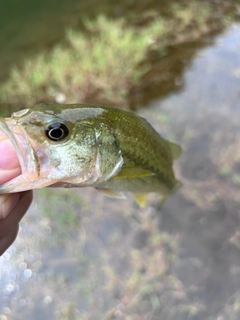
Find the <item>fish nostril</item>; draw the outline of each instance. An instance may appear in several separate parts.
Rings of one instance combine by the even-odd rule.
[[[36,118],[31,118],[29,121],[30,124],[33,124],[37,121]]]

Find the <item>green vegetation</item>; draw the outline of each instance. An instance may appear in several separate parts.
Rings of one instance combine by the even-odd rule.
[[[1,88],[0,95],[2,100],[17,103],[30,105],[42,99],[51,101],[60,97],[68,102],[84,101],[90,97],[96,96],[102,101],[107,100],[117,104],[122,102],[126,96],[129,86],[137,81],[146,69],[146,66],[140,68],[134,73],[134,69],[138,63],[143,60],[148,45],[149,37],[147,32],[137,33],[133,28],[125,26],[123,20],[114,21],[108,20],[104,17],[100,17],[94,22],[87,21],[85,25],[89,34],[87,35],[78,31],[68,30],[66,37],[66,42],[55,47],[49,54],[43,53],[26,62],[22,70],[16,69],[12,69],[10,80]]]
[[[131,26],[123,19],[111,20],[102,15],[93,21],[88,20],[84,22],[85,30],[67,30],[65,40],[56,46],[49,52],[43,52],[26,61],[22,68],[13,68],[8,81],[0,87],[0,103],[16,105],[20,108],[28,106],[40,101],[56,102],[95,102],[128,107],[127,97],[132,86],[137,86],[143,75],[152,67],[147,61],[148,54],[152,51],[160,58],[166,54],[166,46],[192,41],[199,38],[204,34],[212,31],[216,26],[214,19],[210,19],[213,8],[205,3],[194,2],[185,6],[177,4],[171,6],[172,17],[153,15],[150,22],[142,27]],[[227,22],[223,19],[221,26]]]

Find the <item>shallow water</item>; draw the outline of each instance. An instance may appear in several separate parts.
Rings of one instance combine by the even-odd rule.
[[[181,77],[177,79],[179,90],[160,99],[152,101],[147,109],[142,110],[140,114],[148,119],[162,135],[180,144],[183,149],[182,157],[175,163],[176,176],[183,182],[183,187],[168,198],[159,211],[156,196],[151,196],[145,209],[139,209],[130,198],[126,200],[108,198],[91,189],[65,190],[43,190],[35,192],[35,201],[23,221],[18,239],[0,259],[0,319],[73,319],[160,319],[207,320],[239,319],[240,285],[240,231],[240,211],[239,207],[240,185],[239,127],[240,73],[240,25],[234,24],[205,49],[199,49]]]
[[[216,38],[212,45],[202,50],[199,50],[195,56],[194,61],[187,69],[179,83],[183,90],[180,95],[181,99],[179,101],[179,94],[169,94],[166,98],[161,100],[161,105],[173,110],[175,112],[179,111],[193,118],[198,118],[204,111],[231,112],[238,115],[240,111],[239,106],[239,99],[240,57],[237,53],[240,46],[240,40],[239,25],[235,24],[230,27],[224,32],[222,36]]]

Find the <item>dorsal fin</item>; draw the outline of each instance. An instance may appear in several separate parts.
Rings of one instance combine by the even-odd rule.
[[[182,151],[181,147],[178,145],[174,143],[168,141],[168,143],[172,157],[172,161],[173,160],[177,159],[180,155]]]

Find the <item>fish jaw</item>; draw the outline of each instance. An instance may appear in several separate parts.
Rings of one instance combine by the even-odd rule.
[[[34,150],[32,146],[29,142],[28,138],[24,130],[17,123],[17,121],[11,118],[0,118],[0,143],[3,141],[9,140],[13,147],[19,162],[21,169],[21,174],[9,181],[0,185],[0,194],[6,193],[10,193],[27,190],[26,185],[28,185],[30,181],[36,180],[39,176],[39,167],[36,155]]]

